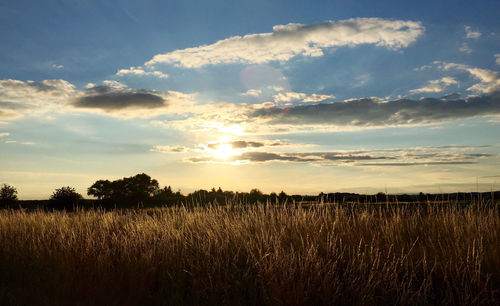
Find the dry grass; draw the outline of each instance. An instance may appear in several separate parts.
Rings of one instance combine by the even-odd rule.
[[[341,208],[323,205],[306,208],[273,205],[249,206],[235,205],[129,211],[81,211],[76,213],[8,210],[0,211],[0,305],[102,305],[255,304],[289,305],[308,304],[485,304],[490,305],[499,304],[500,262],[500,222],[498,208],[459,208],[448,206],[439,208],[363,209]]]

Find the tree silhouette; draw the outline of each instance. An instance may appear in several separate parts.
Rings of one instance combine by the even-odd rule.
[[[248,197],[248,201],[251,203],[263,202],[265,201],[265,197],[262,192],[258,189],[255,188],[250,191]]]
[[[11,205],[17,201],[17,191],[15,187],[5,184],[4,183],[0,189],[0,206],[6,206]]]
[[[120,207],[134,206],[140,204],[148,204],[152,202],[153,197],[159,193],[159,185],[157,180],[151,178],[149,175],[143,173],[133,176],[113,181],[105,180],[99,180],[89,187],[87,194],[96,197],[101,200],[101,204],[108,205],[112,205]]]
[[[88,192],[87,193],[88,195],[97,197],[99,201],[100,200],[113,197],[112,196],[112,190],[113,192],[112,184],[113,183],[108,180],[97,180],[92,186],[88,188]]]
[[[78,206],[83,198],[74,188],[67,186],[68,187],[63,187],[56,189],[49,199],[49,207],[57,209],[72,209]]]

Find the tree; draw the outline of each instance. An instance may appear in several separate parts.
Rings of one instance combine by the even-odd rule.
[[[97,197],[104,204],[124,207],[127,206],[134,206],[140,203],[145,204],[151,202],[153,197],[159,193],[159,185],[157,180],[151,178],[149,175],[143,173],[133,176],[113,181],[105,180],[98,180],[93,185],[88,188],[88,195]]]
[[[17,199],[17,191],[15,187],[5,184],[4,183],[0,189],[0,206],[5,206],[13,204]]]
[[[97,180],[93,185],[88,188],[88,192],[87,193],[88,195],[97,197],[99,201],[100,199],[111,198],[113,189],[112,188],[112,183],[108,180]]]
[[[74,188],[67,186],[68,187],[63,187],[56,189],[50,198],[50,207],[54,208],[63,209],[61,208],[71,209],[77,206],[83,198]]]
[[[254,203],[266,201],[265,200],[263,193],[260,190],[255,188],[256,189],[253,189],[249,192],[248,199],[250,203]]]

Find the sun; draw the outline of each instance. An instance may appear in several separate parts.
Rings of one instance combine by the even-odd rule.
[[[219,159],[226,159],[233,155],[235,155],[235,151],[233,149],[231,144],[226,144],[222,143],[224,144],[219,144],[216,149],[212,151],[213,156]]]

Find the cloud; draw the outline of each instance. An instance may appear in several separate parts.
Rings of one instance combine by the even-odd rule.
[[[55,63],[51,65],[51,68],[56,69],[60,69],[64,68],[64,66],[59,64],[55,64]]]
[[[491,70],[472,67],[462,64],[451,63],[439,62],[435,62],[441,70],[448,70],[453,69],[466,71],[471,74],[475,78],[480,80],[480,83],[475,84],[467,89],[469,91],[477,91],[483,93],[491,93],[500,90],[500,74],[497,72]]]
[[[153,76],[164,79],[169,77],[170,76],[159,71],[145,71],[143,67],[142,66],[134,67],[133,66],[127,69],[121,69],[117,71],[116,75],[121,76],[129,75],[142,76]]]
[[[276,95],[273,96],[274,102],[279,103],[288,103],[294,100],[300,100],[305,98],[307,94],[303,93],[291,92],[281,93],[281,92]]]
[[[472,153],[462,152],[465,150],[474,150],[480,148],[476,146],[443,146],[441,147],[420,147],[404,149],[371,150],[332,152],[293,152],[285,153],[253,151],[231,156],[226,159],[217,158],[213,156],[209,156],[193,157],[186,160],[193,163],[248,163],[281,162],[306,163],[328,166],[337,166],[341,165],[350,166],[398,166],[439,165],[456,165],[477,164],[481,158],[495,157],[497,155],[481,153]]]
[[[429,81],[427,85],[423,87],[416,89],[410,90],[410,93],[434,93],[443,91],[448,87],[451,85],[459,84],[458,83],[454,78],[450,77],[444,77],[438,80],[433,80]]]
[[[37,115],[48,112],[79,111],[94,111],[123,118],[142,117],[152,117],[162,113],[184,113],[188,107],[194,105],[194,95],[173,91],[157,91],[142,89],[134,89],[116,81],[106,80],[100,85],[89,83],[84,90],[77,90],[74,85],[64,80],[45,80],[40,82],[6,79],[8,80],[0,80],[0,119],[16,119],[24,114]]]
[[[151,151],[162,153],[181,153],[188,152],[189,150],[189,148],[182,146],[171,146],[161,145],[157,145],[152,148]]]
[[[312,95],[304,99],[303,102],[311,102],[316,103],[321,102],[328,99],[332,99],[336,97],[333,95],[316,94],[312,94]]]
[[[472,52],[472,50],[467,43],[464,42],[459,49],[459,51],[463,52],[464,53],[471,54]]]
[[[55,104],[65,104],[69,98],[75,95],[76,91],[74,85],[64,80],[60,79],[44,80],[41,82],[13,80],[14,79],[8,79],[4,80],[0,80],[0,101],[4,102],[28,104],[39,105],[50,103]]]
[[[3,132],[1,133],[0,134],[0,138],[3,137],[9,136],[10,134],[11,133]]]
[[[289,143],[285,143],[278,140],[274,141],[250,141],[239,140],[235,141],[223,142],[210,143],[205,146],[210,149],[215,149],[219,147],[220,145],[227,144],[231,145],[232,149],[245,149],[250,148],[271,147],[287,145]],[[206,145],[201,145],[204,146]]]
[[[466,38],[469,39],[478,39],[482,34],[481,32],[477,31],[473,31],[471,27],[469,26],[465,26]]]
[[[495,60],[496,64],[499,65],[500,65],[500,54],[496,54],[494,55],[496,59]]]
[[[0,122],[3,120],[13,120],[22,117],[22,115],[18,113],[8,109],[0,109]]]
[[[325,100],[334,98],[336,97],[332,95],[314,94],[308,96],[304,93],[290,92],[279,92],[279,93],[273,96],[274,102],[279,104],[280,103],[285,103],[285,104],[289,103],[293,101],[299,101],[309,103],[311,102],[316,103],[321,102]]]
[[[425,31],[420,22],[374,18],[353,18],[348,20],[331,21],[310,25],[292,23],[285,25],[277,25],[273,27],[273,32],[230,37],[216,42],[212,44],[189,48],[156,55],[144,65],[151,66],[161,63],[171,64],[188,68],[196,68],[206,65],[229,63],[264,63],[272,61],[286,61],[297,55],[316,57],[324,55],[324,50],[335,47],[347,46],[352,47],[362,44],[370,44],[395,50],[406,47],[413,42]]]
[[[435,61],[434,64],[436,64],[438,68],[445,71],[454,69],[459,70],[466,71],[472,75],[472,76],[481,82],[476,84],[466,89],[469,91],[477,91],[483,93],[491,93],[500,90],[500,74],[497,72],[491,70],[473,67],[467,65],[454,63],[449,63],[445,62]]]
[[[460,93],[452,93],[441,97],[441,99],[448,100],[456,100],[460,99],[461,95]]]
[[[419,166],[446,165],[460,165],[477,164],[477,162],[411,162],[407,163],[364,163],[359,165],[362,166],[390,166],[394,167],[407,166]]]
[[[246,92],[241,94],[243,96],[251,96],[258,97],[261,93],[262,95],[262,90],[250,89]]]
[[[151,109],[165,107],[167,106],[166,100],[161,96],[161,94],[154,91],[141,89],[141,90],[124,87],[115,87],[103,85],[93,87],[86,90],[83,96],[79,97],[73,102],[73,106],[79,108],[91,108],[100,109],[108,112],[128,108]]]
[[[277,107],[255,110],[249,117],[257,119],[264,119],[270,124],[281,125],[323,125],[367,127],[424,124],[435,123],[479,116],[500,114],[500,92],[493,92],[492,94],[476,97],[471,97],[465,100],[458,100],[450,101],[442,99],[429,98],[418,100],[403,99],[384,102],[374,99],[367,98],[342,102],[311,105],[303,105],[282,109]]]
[[[422,71],[430,69],[434,66],[431,65],[423,65],[423,66],[412,69],[415,71]]]

